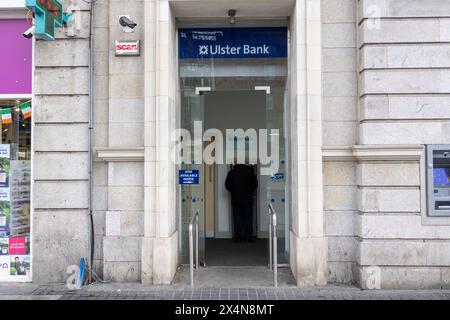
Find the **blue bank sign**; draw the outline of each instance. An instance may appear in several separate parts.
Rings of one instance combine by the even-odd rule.
[[[287,39],[287,28],[283,27],[269,27],[265,28],[196,28],[198,29],[185,28],[179,29],[179,59],[196,59],[201,58],[205,59],[214,58],[281,58],[287,57],[288,52]]]

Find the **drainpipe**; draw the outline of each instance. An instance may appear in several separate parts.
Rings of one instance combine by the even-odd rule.
[[[89,231],[89,283],[92,283],[92,278],[94,255],[95,242],[92,198],[93,192],[93,40],[92,42],[93,34],[93,5],[97,0],[90,0],[90,7],[89,38],[89,110],[88,115],[89,119],[88,130],[88,157],[89,161],[88,178],[88,210],[90,230]]]

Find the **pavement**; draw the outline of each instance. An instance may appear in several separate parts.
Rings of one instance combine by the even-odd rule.
[[[325,287],[310,287],[306,288],[288,287],[275,288],[271,287],[231,288],[182,287],[170,286],[148,286],[137,283],[92,284],[76,291],[69,290],[62,284],[5,283],[1,283],[0,288],[0,300],[450,300],[450,290],[361,290],[353,286],[335,285],[329,285]]]
[[[69,290],[65,284],[8,283],[0,283],[0,300],[450,300],[450,290],[362,290],[357,287],[349,285],[335,285],[331,284],[324,287],[297,287],[289,268],[278,268],[278,288],[273,287],[273,273],[265,267],[212,267],[195,269],[195,288],[190,287],[190,278],[189,267],[180,267],[171,286],[158,286],[144,285],[140,283],[96,283],[84,286],[79,290]]]

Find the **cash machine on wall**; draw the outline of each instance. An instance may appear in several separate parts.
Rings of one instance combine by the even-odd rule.
[[[427,158],[428,206],[428,216],[450,216],[450,145],[431,145],[427,147]]]

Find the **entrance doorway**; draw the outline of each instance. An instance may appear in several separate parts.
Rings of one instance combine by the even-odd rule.
[[[200,228],[200,260],[204,266],[260,266],[267,265],[269,260],[268,237],[269,220],[268,215],[268,204],[271,203],[278,212],[279,264],[287,263],[286,219],[287,215],[286,196],[286,163],[284,154],[286,150],[284,142],[284,92],[272,86],[256,86],[254,90],[219,90],[213,91],[208,88],[196,88],[197,94],[187,95],[185,108],[181,111],[183,128],[194,131],[196,124],[202,123],[202,133],[214,129],[222,133],[225,140],[222,153],[225,161],[228,153],[227,138],[227,130],[241,129],[245,132],[253,130],[258,133],[269,128],[277,128],[280,147],[279,165],[277,172],[271,175],[264,175],[261,170],[263,166],[257,163],[252,163],[249,158],[253,148],[257,149],[260,144],[249,136],[245,136],[245,141],[242,145],[245,149],[245,163],[253,172],[259,184],[253,194],[251,224],[251,242],[233,241],[236,222],[233,216],[232,196],[225,186],[227,176],[239,159],[233,159],[232,163],[196,164],[181,164],[180,170],[198,170],[198,184],[181,185],[181,205],[182,221],[188,223],[195,212],[199,212]],[[183,252],[187,254],[188,239],[182,239]],[[234,152],[239,152],[238,139],[234,137]],[[203,141],[194,141],[193,145],[203,144],[205,148],[209,145]],[[268,142],[272,133],[268,132]],[[282,125],[277,127],[276,122]]]
[[[273,206],[277,214],[277,249],[279,265],[287,265],[289,256],[289,202],[288,145],[286,141],[289,134],[288,128],[287,97],[287,59],[283,57],[248,59],[242,57],[232,58],[220,57],[194,58],[190,56],[182,59],[180,54],[180,128],[188,131],[191,144],[188,151],[183,150],[183,156],[188,155],[189,161],[181,161],[177,168],[179,180],[178,196],[180,231],[181,264],[189,264],[189,224],[197,213],[199,218],[199,255],[200,265],[210,267],[267,267],[269,263],[269,203]],[[251,241],[232,241],[237,222],[233,217],[232,196],[225,186],[226,177],[234,165],[243,163],[254,172],[258,185],[253,194],[253,202],[251,218]],[[209,163],[204,158],[206,151],[212,149],[216,161]],[[263,145],[268,150],[264,153],[270,162],[261,160],[261,149]],[[185,181],[180,177],[189,171],[194,177]],[[244,136],[228,135],[229,131],[237,132],[240,128]],[[221,139],[211,134],[211,130],[220,135]],[[239,151],[243,151],[244,158],[239,156]],[[251,135],[248,131],[255,131],[256,135]],[[235,35],[239,35],[236,28]],[[210,147],[214,143],[215,148]]]
[[[205,230],[206,234],[205,247],[205,261],[208,266],[251,266],[266,265],[268,260],[267,243],[267,235],[263,235],[265,228],[261,225],[262,221],[268,221],[261,216],[267,214],[261,201],[260,190],[267,186],[260,174],[258,165],[246,163],[256,178],[258,185],[252,194],[251,217],[241,217],[233,215],[232,194],[225,188],[225,182],[228,174],[233,168],[233,164],[212,164],[204,174],[207,178],[205,190]],[[225,134],[227,129],[240,128],[245,131],[251,129],[259,130],[266,128],[266,92],[262,91],[217,91],[204,93],[204,130],[216,128]],[[239,231],[246,228],[242,224],[248,224],[252,227],[247,230],[250,234],[246,235],[249,239],[237,239]]]

